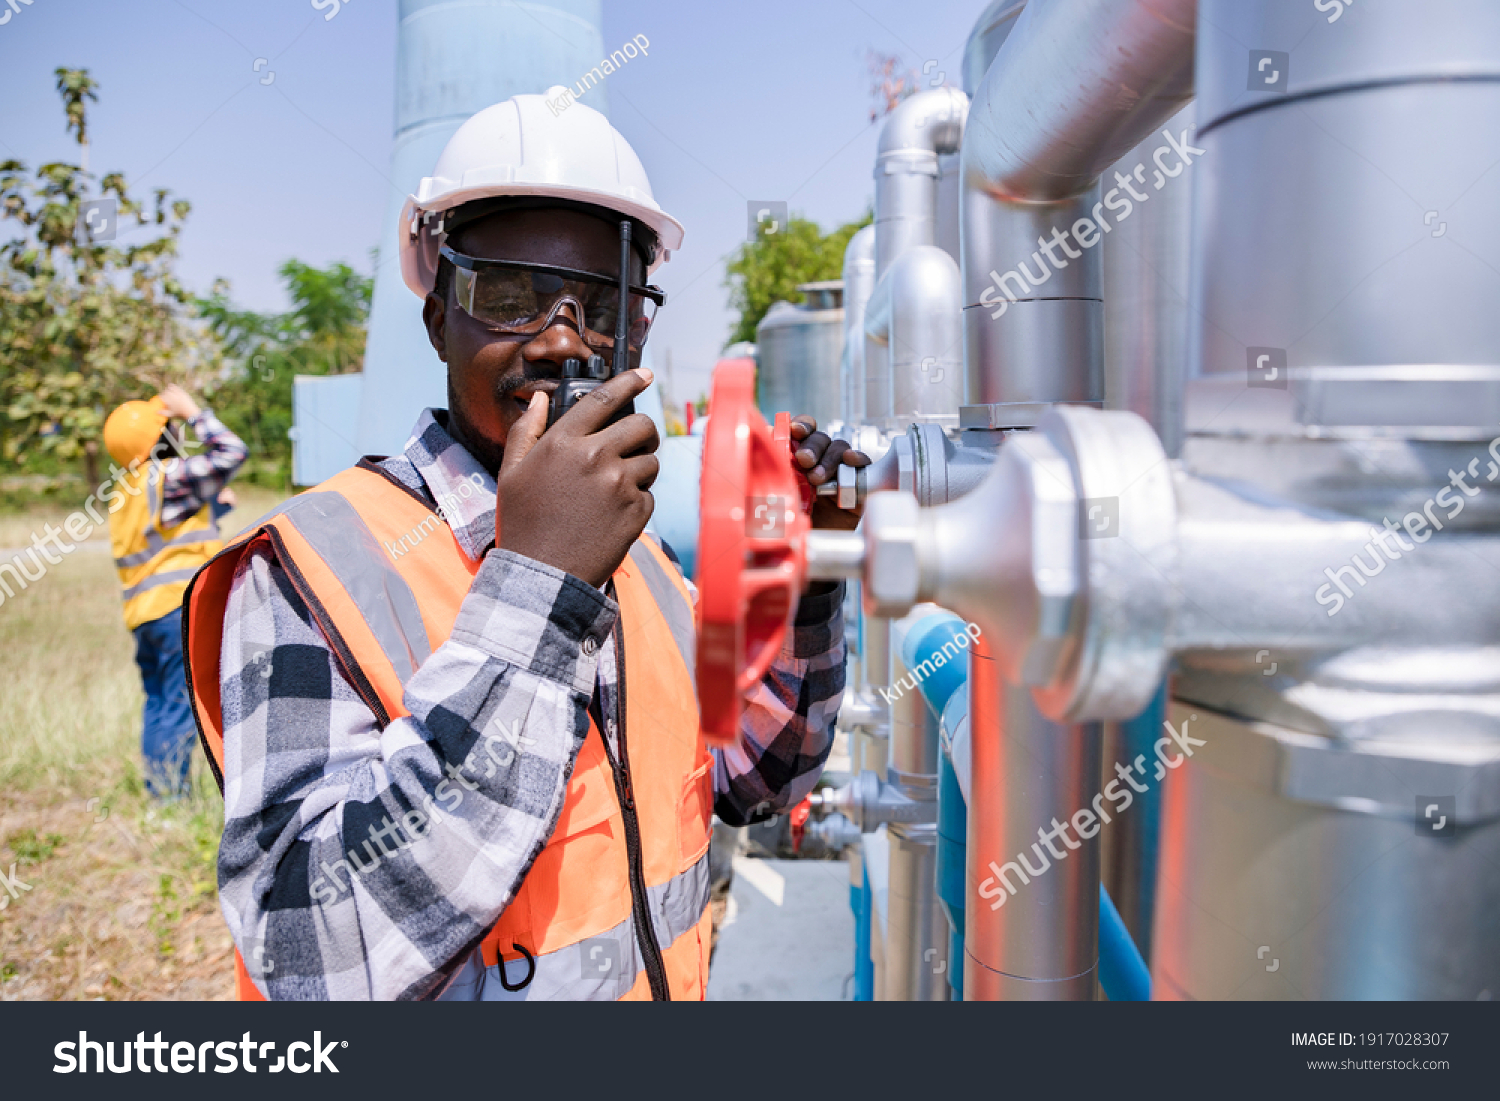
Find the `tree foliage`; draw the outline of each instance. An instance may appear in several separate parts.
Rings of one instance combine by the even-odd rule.
[[[727,261],[725,285],[730,289],[731,307],[739,312],[739,320],[726,344],[755,340],[756,328],[775,301],[799,302],[798,284],[841,278],[844,252],[851,235],[872,222],[873,215],[869,213],[824,235],[816,223],[797,216],[790,217],[786,226],[770,230],[774,223],[763,223],[754,242],[744,243]]]
[[[96,183],[88,168],[88,103],[97,101],[97,85],[85,70],[57,69],[56,78],[69,132],[78,144],[80,164],[49,163],[31,172],[19,160],[0,161],[0,218],[13,233],[0,247],[0,444],[6,459],[49,471],[82,458],[89,485],[98,485],[103,421],[114,407],[177,381],[193,392],[252,447],[247,474],[258,481],[289,488],[293,375],[336,374],[361,370],[373,280],[341,262],[322,269],[288,259],[278,273],[293,306],[283,314],[239,310],[228,298],[228,284],[219,280],[208,298],[195,299],[178,281],[174,269],[189,204],[158,188],[147,203],[132,198],[122,173],[110,173]],[[90,234],[80,222],[85,202],[113,199],[118,211],[113,234]]]
[[[352,373],[361,370],[373,280],[341,262],[319,269],[290,259],[278,271],[293,308],[283,313],[262,313],[237,309],[230,300],[228,284],[219,280],[210,296],[197,305],[212,335],[220,342],[228,367],[211,395],[217,415],[246,440],[252,454],[247,476],[264,483],[290,489],[290,474],[293,376]]]
[[[31,171],[15,158],[0,162],[0,217],[14,236],[0,244],[0,406],[6,413],[1,445],[6,459],[22,462],[44,455],[68,462],[83,457],[89,482],[97,480],[100,434],[104,417],[115,405],[172,381],[190,384],[214,366],[214,348],[191,323],[190,300],[174,273],[179,237],[191,204],[158,187],[147,202],[132,198],[124,174],[110,172],[97,181],[87,169],[87,102],[96,100],[96,85],[85,70],[57,69],[56,74],[68,131],[79,144],[81,163],[52,162]],[[90,234],[79,225],[84,203],[112,199],[117,209],[113,234]]]

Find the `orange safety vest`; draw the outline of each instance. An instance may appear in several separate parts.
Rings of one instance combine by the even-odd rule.
[[[700,740],[695,686],[692,602],[681,575],[650,538],[639,540],[612,577],[620,613],[616,629],[624,718],[624,763],[617,772],[593,721],[577,758],[554,832],[481,945],[483,963],[515,986],[532,973],[523,995],[529,998],[703,999],[712,932],[708,908],[713,759]],[[409,713],[403,705],[404,683],[449,636],[479,563],[468,559],[450,529],[427,504],[371,466],[360,465],[295,498],[236,539],[198,573],[186,594],[185,645],[189,685],[200,736],[222,790],[224,753],[220,692],[220,658],[225,608],[238,559],[254,545],[269,544],[323,631],[349,680],[374,713],[381,728]],[[262,1000],[237,952],[237,985],[242,1000]],[[396,558],[385,550],[419,527],[428,533]]]

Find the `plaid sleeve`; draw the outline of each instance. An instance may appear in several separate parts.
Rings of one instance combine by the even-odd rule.
[[[419,999],[438,995],[500,915],[556,824],[574,761],[588,729],[587,709],[600,647],[613,625],[618,608],[604,594],[557,570],[501,550],[488,553],[460,610],[452,635],[410,678],[403,699],[411,714],[379,729],[371,710],[359,698],[271,548],[260,543],[240,561],[226,613],[220,669],[225,743],[226,820],[218,862],[221,907],[257,987],[273,999]]]
[[[206,504],[212,503],[244,462],[249,451],[242,440],[219,421],[209,409],[202,409],[189,423],[206,450],[200,454],[184,456],[164,465],[162,526],[170,527],[195,514]]]
[[[832,747],[834,726],[845,683],[845,648],[842,609],[845,585],[815,585],[800,601],[794,625],[780,654],[750,697],[741,720],[741,739],[735,746],[713,749],[716,799],[715,812],[729,825],[741,825],[792,809],[813,790]]]

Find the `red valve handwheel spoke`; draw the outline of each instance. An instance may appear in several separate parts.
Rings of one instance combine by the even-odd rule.
[[[697,577],[700,617],[697,666],[700,724],[705,739],[714,744],[735,742],[745,694],[758,684],[785,641],[805,578],[805,538],[810,525],[797,478],[789,461],[790,431],[788,414],[778,414],[776,431],[766,424],[754,402],[755,370],[752,359],[726,360],[715,369],[709,422],[705,432],[700,487],[700,528]]]

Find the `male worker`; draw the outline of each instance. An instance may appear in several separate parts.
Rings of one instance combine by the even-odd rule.
[[[182,644],[182,597],[193,574],[222,548],[213,505],[246,456],[245,444],[179,386],[170,385],[151,401],[129,401],[112,412],[104,424],[105,449],[123,470],[117,494],[124,504],[110,513],[111,544],[124,593],[124,620],[136,638],[136,657],[145,690],[142,741],[146,787],[156,797],[171,798],[185,791],[195,730],[186,689]],[[168,426],[171,416],[184,419],[207,449],[188,457]]]
[[[708,854],[712,812],[737,825],[794,807],[812,789],[828,753],[843,681],[842,585],[823,584],[804,593],[788,643],[749,702],[738,745],[709,752],[700,741],[694,681],[693,595],[668,549],[647,533],[658,434],[645,415],[618,415],[651,381],[650,372],[625,367],[548,425],[549,398],[569,360],[613,362],[624,241],[628,298],[621,352],[637,363],[660,294],[646,278],[682,242],[683,228],[657,206],[637,156],[601,115],[580,103],[555,116],[543,96],[523,95],[480,112],[458,130],[402,215],[402,266],[447,377],[448,409],[423,412],[402,455],[362,463],[297,500],[202,571],[188,594],[190,680],[205,748],[221,767],[227,810],[218,868],[223,911],[240,951],[240,996],[297,999],[703,998],[710,944]],[[866,460],[803,422],[797,462],[815,484]]]

